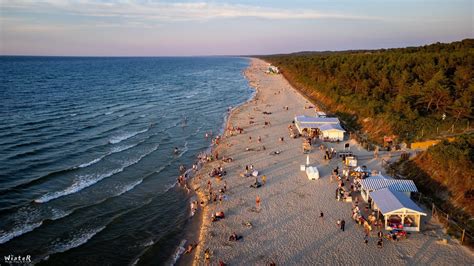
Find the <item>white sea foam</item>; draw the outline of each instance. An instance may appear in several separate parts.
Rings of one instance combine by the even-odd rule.
[[[154,244],[154,241],[150,239],[150,240],[147,241],[142,244],[143,247],[148,247]]]
[[[111,151],[108,155],[115,153],[121,152],[127,150],[136,146],[140,143],[142,142],[137,142],[139,143],[123,146],[112,147]]]
[[[139,131],[128,133],[121,135],[112,137],[109,141],[109,143],[114,144],[120,143],[120,142],[135,136],[139,134],[141,134],[146,132],[150,129],[148,128]]]
[[[73,210],[63,211],[65,210],[57,209],[53,209],[51,210],[52,214],[51,220],[56,220],[61,219],[69,215],[73,212]]]
[[[56,253],[59,253],[64,252],[82,245],[86,243],[93,237],[107,227],[103,226],[102,227],[96,228],[95,229],[83,230],[77,235],[72,239],[71,239],[64,241],[58,241],[53,243],[53,247],[49,255]]]
[[[42,225],[42,222],[36,222],[38,223],[24,224],[18,225],[13,228],[9,231],[8,232],[1,230],[0,231],[0,244],[6,243],[7,242],[16,237],[32,231]]]
[[[123,168],[114,169],[104,174],[96,175],[98,174],[81,176],[73,182],[73,184],[65,189],[60,191],[52,192],[47,193],[34,201],[37,203],[44,203],[57,198],[75,193],[79,192],[79,191],[92,185],[102,180],[103,179],[111,176],[124,170],[124,166]]]
[[[81,164],[82,165],[77,166],[77,168],[84,168],[99,162],[100,161],[107,156],[111,155],[115,153],[121,152],[127,150],[136,146],[141,142],[138,143],[124,146],[113,147],[110,152],[95,159],[89,162]]]
[[[105,156],[106,158],[106,155],[102,155],[104,156],[101,156],[89,162],[85,163],[82,164],[77,167],[79,168],[84,168],[94,164],[98,162],[104,158]]]
[[[185,252],[185,247],[184,247],[187,241],[188,240],[182,240],[180,244],[174,254],[172,258],[172,265],[176,265],[175,264],[183,253]]]
[[[88,187],[93,185],[102,180],[113,175],[123,171],[126,168],[132,165],[137,163],[146,156],[151,153],[157,150],[160,145],[157,145],[149,151],[143,154],[134,160],[127,161],[123,164],[121,168],[114,169],[106,173],[100,174],[96,174],[79,176],[73,183],[73,184],[63,190],[54,192],[50,192],[45,194],[39,198],[34,201],[37,203],[44,203],[57,198],[76,193]]]
[[[133,189],[137,186],[143,182],[143,179],[141,179],[133,183],[127,185],[122,188],[119,193],[114,196],[119,196]]]

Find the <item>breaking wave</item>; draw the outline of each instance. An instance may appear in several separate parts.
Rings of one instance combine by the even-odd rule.
[[[132,165],[137,163],[146,156],[153,152],[157,149],[159,145],[156,145],[154,148],[137,158],[137,159],[125,162],[120,168],[114,169],[106,173],[102,174],[96,174],[80,176],[73,183],[73,184],[63,190],[54,192],[50,192],[45,194],[39,198],[33,202],[40,203],[44,203],[49,201],[55,199],[72,194],[76,193],[88,187],[89,187],[106,178],[121,172],[126,168]]]
[[[139,134],[141,134],[146,132],[150,129],[148,128],[147,128],[140,131],[139,131],[128,133],[110,138],[109,143],[114,144],[116,144],[133,137]]]
[[[106,228],[106,226],[103,226],[98,228],[85,230],[81,230],[81,232],[73,238],[68,240],[53,242],[53,247],[50,254],[49,255],[56,253],[59,253],[64,252],[82,245],[86,243],[93,237],[100,232]]]

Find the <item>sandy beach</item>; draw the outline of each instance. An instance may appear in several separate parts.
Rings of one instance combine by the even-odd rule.
[[[205,249],[210,251],[210,265],[217,265],[221,261],[228,265],[311,265],[318,264],[381,265],[474,265],[474,257],[472,252],[444,234],[442,228],[428,216],[423,218],[422,232],[411,234],[408,239],[397,242],[385,240],[383,248],[377,248],[375,231],[365,245],[363,228],[351,220],[351,203],[337,202],[334,196],[337,184],[329,179],[332,169],[343,166],[340,158],[325,162],[323,152],[315,147],[309,155],[310,164],[318,166],[321,178],[317,180],[308,180],[307,175],[298,168],[307,161],[302,151],[302,138],[291,139],[288,135],[288,127],[296,115],[314,115],[316,108],[306,108],[313,105],[301,95],[280,75],[265,74],[268,64],[260,59],[251,59],[251,64],[245,73],[250,83],[258,92],[254,99],[232,111],[228,121],[228,127],[243,127],[243,134],[236,133],[232,137],[228,129],[214,150],[218,152],[220,158],[224,156],[233,158],[232,162],[215,161],[205,164],[192,181],[192,187],[205,204],[199,209],[195,219],[202,219],[199,234],[199,245],[183,261],[197,265],[205,265]],[[382,153],[377,160],[353,140],[337,143],[323,143],[328,147],[333,147],[339,151],[349,141],[351,150],[359,157],[359,165],[365,165],[370,169],[383,172],[382,160],[396,160],[396,154]],[[266,175],[266,183],[260,188],[249,187],[255,182],[255,177],[241,177],[247,165],[252,165],[259,172],[258,179]],[[226,199],[208,204],[207,196],[209,180],[214,191],[217,192],[227,183]],[[221,165],[227,173],[221,181],[209,176],[210,170]],[[211,223],[211,214],[219,211],[225,212],[225,218]],[[346,220],[346,230],[342,232],[336,224],[337,219]],[[243,238],[238,241],[229,241],[229,236],[234,232]],[[256,206],[256,197],[261,199],[260,207]],[[442,242],[443,237],[448,239],[447,244]],[[324,212],[324,218],[320,218],[320,212]],[[251,222],[251,227],[244,225]]]

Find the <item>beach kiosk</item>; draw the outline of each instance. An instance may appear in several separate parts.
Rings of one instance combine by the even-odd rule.
[[[341,124],[325,124],[318,127],[318,128],[321,133],[321,138],[326,139],[334,141],[343,141],[344,139],[344,134],[346,131],[339,125]]]
[[[384,225],[386,230],[391,230],[395,228],[402,228],[407,231],[420,231],[421,220],[421,216],[426,216],[426,214],[419,206],[403,193],[390,188],[384,188],[371,193],[371,197],[373,201],[373,208],[381,212],[384,218]]]
[[[412,192],[418,192],[417,188],[415,184],[412,180],[396,179],[388,178],[382,175],[372,176],[367,178],[360,181],[361,189],[361,195],[364,201],[368,202],[369,198],[373,192],[377,191],[381,189],[388,188],[405,194],[409,198]]]
[[[335,117],[314,117],[310,116],[300,115],[301,116],[296,116],[294,120],[295,121],[295,125],[301,135],[305,132],[310,132],[311,130],[315,130],[324,125],[332,124],[337,125],[341,124],[340,123],[339,119]]]

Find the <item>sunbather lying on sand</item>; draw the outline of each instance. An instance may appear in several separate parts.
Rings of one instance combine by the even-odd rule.
[[[251,227],[253,226],[251,222],[247,221],[243,222],[242,221],[242,225],[243,225],[249,228],[253,228]]]
[[[229,240],[230,241],[237,241],[242,239],[244,237],[240,236],[238,236],[234,231],[234,233],[230,235]]]

